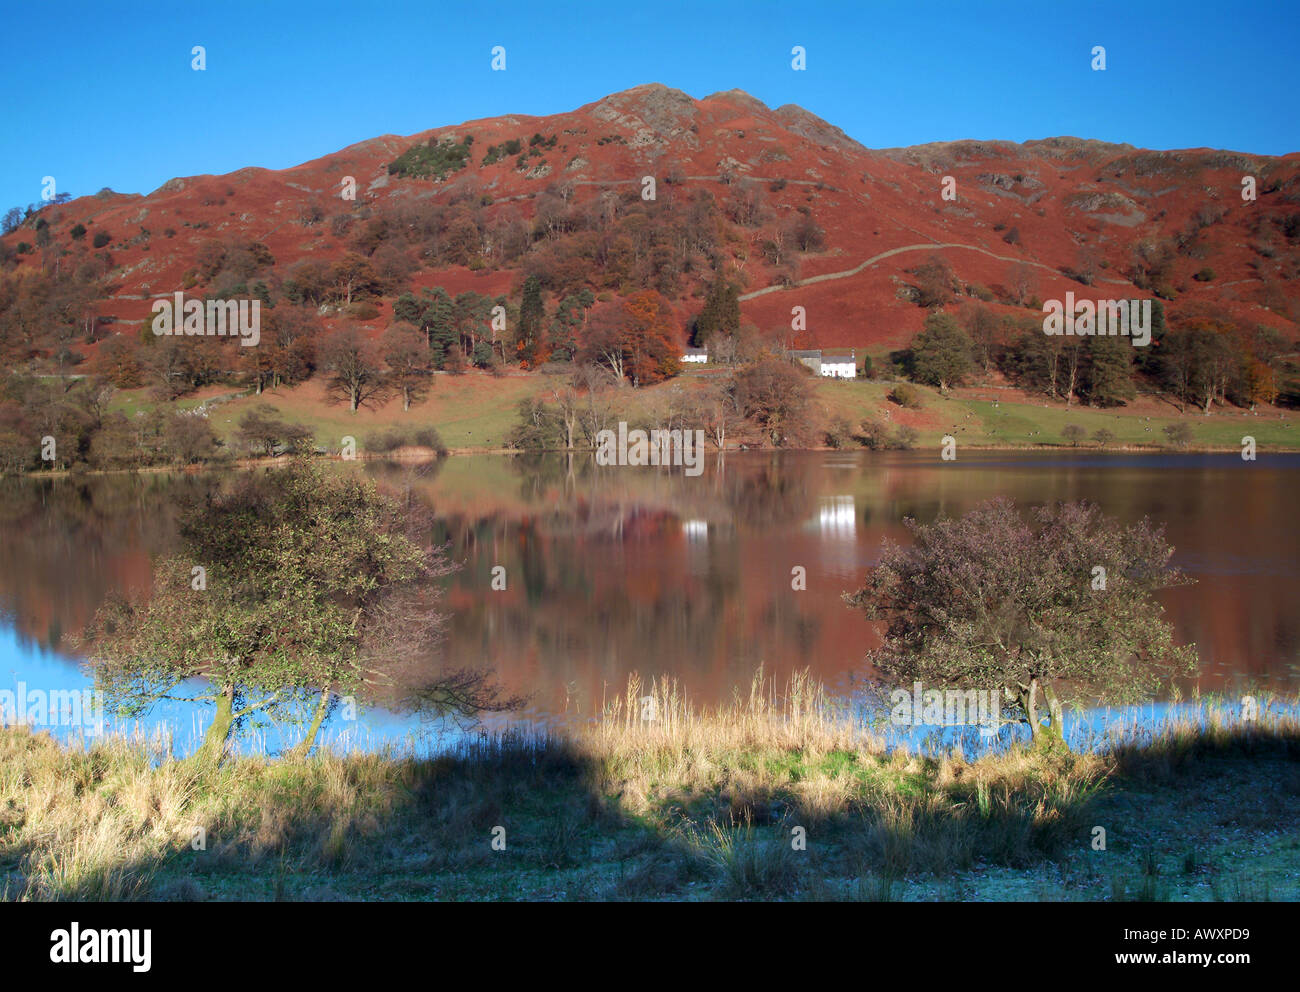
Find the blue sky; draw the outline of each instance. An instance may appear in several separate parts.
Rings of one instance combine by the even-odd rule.
[[[1026,5],[958,0],[846,0],[836,3],[749,0],[743,3],[493,2],[198,2],[35,4],[6,14],[10,43],[0,67],[6,146],[0,160],[0,208],[39,201],[43,176],[54,175],[58,190],[83,195],[107,186],[122,192],[149,192],[173,176],[226,172],[249,165],[284,168],[383,133],[405,134],[481,117],[562,112],[639,83],[661,82],[697,96],[738,86],[769,104],[800,103],[872,148],[963,138],[1022,140],[1064,134],[1163,148],[1208,146],[1275,155],[1300,149],[1295,81],[1300,41],[1300,2],[1236,4],[1200,0],[1160,3],[1053,0]],[[507,71],[490,71],[490,50],[506,47]],[[191,70],[191,48],[206,46],[207,71]],[[1106,46],[1107,70],[1090,69],[1092,46]],[[807,70],[789,68],[794,45],[807,50]]]

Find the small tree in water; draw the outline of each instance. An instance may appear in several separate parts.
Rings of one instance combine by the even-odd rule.
[[[398,701],[422,701],[444,712],[470,713],[511,708],[520,700],[504,698],[483,673],[461,671],[413,678],[443,636],[447,616],[437,609],[440,593],[433,581],[454,571],[441,550],[418,544],[421,514],[378,493],[372,483],[353,475],[328,475],[301,459],[290,467],[240,479],[231,491],[209,495],[204,503],[184,510],[181,531],[186,553],[157,563],[151,597],[140,603],[116,596],[102,605],[85,637],[97,685],[126,716],[140,716],[163,698],[213,703],[217,711],[198,754],[199,761],[219,761],[240,722],[254,715],[290,714],[312,699],[310,723],[298,753],[308,754],[323,723],[345,696],[387,695]],[[191,680],[204,680],[206,686],[191,691]],[[404,682],[391,693],[395,675]]]
[[[1029,725],[1034,744],[1063,746],[1062,693],[1122,704],[1152,697],[1167,676],[1194,672],[1198,661],[1194,646],[1176,646],[1153,592],[1193,581],[1168,565],[1173,549],[1147,519],[1127,528],[1110,521],[1093,504],[1069,503],[1034,510],[1032,523],[1022,519],[1010,499],[996,497],[958,519],[942,518],[928,526],[905,520],[915,542],[908,548],[886,541],[880,563],[860,590],[843,598],[870,618],[887,621],[883,645],[867,657],[885,682],[909,685],[918,681],[935,688],[1000,690],[1012,706],[1012,716]],[[1044,723],[1039,700],[1047,709]]]

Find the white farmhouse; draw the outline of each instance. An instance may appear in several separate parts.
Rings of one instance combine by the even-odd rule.
[[[800,350],[788,352],[791,357],[804,364],[815,373],[824,377],[844,379],[855,379],[857,374],[856,349],[832,349],[830,350]]]
[[[855,349],[838,349],[836,350],[824,350],[821,356],[819,372],[821,376],[844,379],[856,379],[857,371],[856,354]]]
[[[707,363],[708,359],[707,349],[701,348],[686,348],[681,358],[681,363]]]

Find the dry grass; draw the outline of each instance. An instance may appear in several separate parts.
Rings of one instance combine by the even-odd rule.
[[[980,866],[1029,871],[1086,850],[1096,800],[1119,789],[1183,782],[1212,756],[1245,775],[1266,755],[1292,760],[1300,750],[1300,724],[1292,711],[1267,708],[1256,724],[1174,722],[1137,744],[1117,744],[1110,754],[1044,755],[1018,748],[970,761],[957,750],[939,758],[890,751],[804,675],[779,689],[759,674],[747,695],[714,710],[693,709],[670,680],[643,686],[636,677],[600,719],[563,737],[505,736],[475,740],[432,760],[392,754],[321,754],[308,759],[235,758],[213,771],[168,759],[165,743],[108,739],[82,751],[20,729],[0,730],[0,895],[7,899],[542,898],[842,898],[887,901],[928,879],[953,879]],[[1160,875],[1135,864],[1109,881],[1109,898],[1161,898],[1167,887]],[[1214,897],[1270,898],[1268,883],[1228,876],[1215,880]],[[1292,768],[1281,779],[1294,798],[1300,778]],[[493,849],[494,828],[504,828],[505,850]],[[1261,819],[1288,814],[1280,805],[1262,810]]]

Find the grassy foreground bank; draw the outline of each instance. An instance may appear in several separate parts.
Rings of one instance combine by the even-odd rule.
[[[798,678],[779,695],[757,682],[749,697],[708,713],[688,707],[672,685],[637,685],[595,724],[540,741],[510,736],[480,739],[443,758],[323,753],[307,759],[231,758],[217,770],[163,760],[145,744],[108,739],[83,752],[20,728],[0,729],[0,895],[7,899],[296,900],[850,899],[855,900],[1296,900],[1300,890],[1300,720],[1269,709],[1253,725],[1169,723],[1142,741],[1099,754],[1039,754],[1020,749],[967,761],[958,751],[936,759],[885,749],[879,740],[837,718],[818,687]],[[655,696],[654,721],[642,721],[646,694]],[[1093,849],[1097,826],[1105,829],[1105,850]]]

